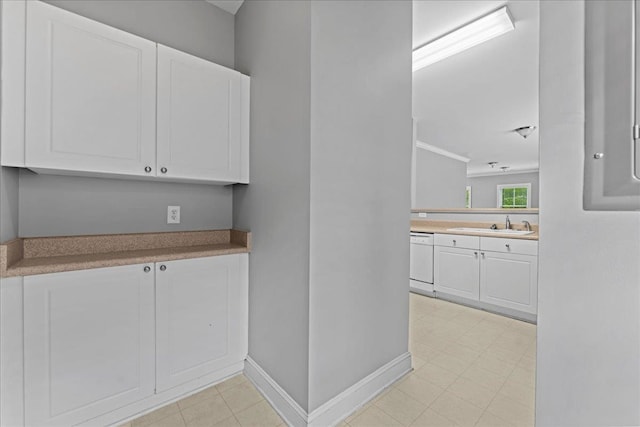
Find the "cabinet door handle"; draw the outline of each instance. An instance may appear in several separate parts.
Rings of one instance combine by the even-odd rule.
[[[144,169],[144,170],[146,173],[150,173],[152,170],[153,169],[149,166],[146,166]]]
[[[167,173],[167,169],[166,167],[162,167],[161,169],[161,173]]]
[[[455,246],[456,244],[456,240],[452,240],[453,245]]]
[[[149,266],[145,266],[143,269],[144,272],[147,273],[151,271],[149,270],[151,270]]]
[[[482,252],[481,253],[482,258],[485,258],[485,254],[486,253]]]
[[[505,247],[508,249],[510,249],[510,244],[505,244]]]
[[[164,271],[166,270],[166,266],[165,265],[161,265],[160,267],[160,271]]]
[[[474,255],[477,259],[478,255],[478,252],[474,251]]]

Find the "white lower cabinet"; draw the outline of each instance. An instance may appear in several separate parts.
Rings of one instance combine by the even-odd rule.
[[[480,301],[513,309],[533,314],[537,314],[537,256],[516,254],[509,254],[494,252],[482,252],[482,259],[480,265]]]
[[[247,288],[241,285],[241,258],[235,255],[165,262],[156,264],[156,330],[157,392],[163,391],[247,358]]]
[[[248,253],[221,256],[29,276],[23,277],[24,424],[28,426],[62,426],[91,423],[92,418],[101,417],[95,424],[111,423],[156,406],[240,371],[247,353],[248,303]]]
[[[463,298],[470,302],[474,301],[531,315],[537,314],[537,289],[538,273],[537,242],[519,239],[442,235],[436,234],[434,254],[434,288],[436,292]]]
[[[152,395],[155,383],[154,296],[154,276],[153,269],[146,273],[143,264],[118,267],[31,276],[24,277],[24,344],[25,424],[31,426],[60,425],[72,425]]]
[[[442,247],[436,246],[434,254],[434,290],[437,292],[442,292],[453,295],[476,300],[479,300],[479,274],[478,276],[479,262],[478,251],[471,249],[464,249],[449,247]]]

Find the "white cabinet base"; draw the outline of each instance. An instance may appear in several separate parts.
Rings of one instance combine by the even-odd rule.
[[[78,426],[94,427],[99,425],[110,426],[108,425],[117,426],[137,418],[145,414],[194,394],[202,390],[220,383],[236,375],[240,374],[244,371],[245,363],[246,362],[242,361],[235,364],[206,375],[163,392],[158,393],[152,396],[92,419],[83,422]]]
[[[423,282],[410,279],[409,282],[410,291],[416,293],[428,296],[435,296],[434,289],[434,285],[430,283]]]
[[[436,298],[474,308],[501,315],[515,319],[535,324],[537,323],[537,315],[523,312],[496,305],[461,297],[443,292],[435,292]]]

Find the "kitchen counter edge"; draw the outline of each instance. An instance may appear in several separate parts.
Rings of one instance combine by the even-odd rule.
[[[538,230],[531,234],[523,235],[497,235],[490,232],[485,233],[479,232],[457,231],[450,230],[447,228],[464,227],[465,225],[446,226],[424,225],[416,225],[413,220],[410,229],[411,232],[416,232],[444,234],[476,236],[494,238],[503,238],[538,241],[539,237]],[[467,226],[473,227],[473,225],[469,225]]]
[[[226,229],[228,230],[214,230],[175,232],[53,237],[19,238],[0,244],[0,278],[4,278],[130,265],[186,259],[245,253],[251,252],[251,232],[240,230]],[[108,247],[108,251],[100,252],[101,247]],[[46,248],[46,255],[43,254],[42,247]]]

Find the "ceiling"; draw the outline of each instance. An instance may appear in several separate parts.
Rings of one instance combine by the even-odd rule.
[[[235,15],[238,10],[242,4],[244,0],[204,0],[230,13]]]
[[[490,160],[499,162],[497,166],[510,166],[510,171],[538,169],[538,129],[525,140],[512,130],[521,126],[538,125],[538,53],[539,7],[537,0],[490,1],[480,0],[413,0],[413,43],[415,48],[499,8],[506,4],[514,20],[515,30],[424,68],[413,73],[413,114],[418,124],[418,140],[471,159],[466,172],[471,175],[493,172],[487,164]]]

